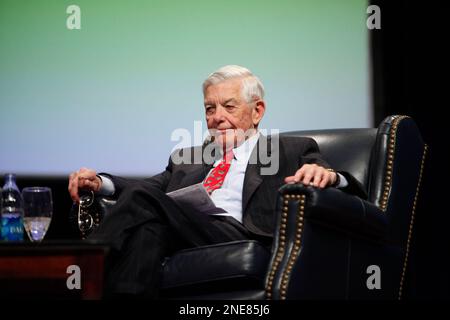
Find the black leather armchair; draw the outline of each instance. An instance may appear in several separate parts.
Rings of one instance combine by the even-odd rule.
[[[368,299],[400,299],[405,285],[414,219],[427,148],[413,120],[405,116],[389,116],[377,128],[365,129],[338,129],[289,132],[283,135],[312,137],[316,140],[323,155],[333,168],[351,173],[366,189],[369,199],[363,200],[334,188],[321,189],[300,185],[286,185],[280,188],[277,207],[277,223],[272,246],[268,247],[256,241],[237,241],[183,250],[167,258],[163,266],[163,275],[161,285],[163,298],[174,299]],[[97,196],[87,215],[99,221],[115,201]],[[369,288],[374,279],[380,280],[380,288]]]

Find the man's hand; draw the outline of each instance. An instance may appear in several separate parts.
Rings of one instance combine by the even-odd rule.
[[[328,186],[332,185],[336,182],[337,178],[336,172],[328,170],[322,167],[315,164],[306,164],[296,171],[295,175],[291,176],[285,178],[285,183],[301,183],[305,185],[310,185],[315,187],[324,188]]]
[[[79,194],[79,190],[82,189],[82,190],[95,191],[93,192],[99,191],[102,185],[102,181],[96,174],[95,170],[85,168],[81,168],[79,171],[71,173],[69,177],[69,181],[68,190],[73,201],[78,202],[80,201]]]

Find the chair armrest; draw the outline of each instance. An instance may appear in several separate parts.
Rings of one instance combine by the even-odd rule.
[[[376,206],[366,201],[335,188],[320,189],[299,184],[290,184],[280,187],[277,204],[277,222],[272,249],[272,256],[266,279],[266,297],[270,299],[286,299],[303,297],[302,290],[306,290],[307,284],[304,278],[301,286],[297,285],[297,281],[292,279],[296,277],[299,270],[303,270],[304,275],[305,268],[309,268],[314,274],[318,273],[325,279],[324,272],[319,267],[323,265],[344,266],[347,262],[350,243],[348,239],[357,238],[362,238],[363,242],[379,243],[384,241],[387,230],[388,220],[384,213]],[[327,285],[330,297],[345,297],[345,286],[337,286],[330,280]],[[343,271],[337,278],[341,279],[346,269],[335,268]],[[314,269],[310,264],[306,267],[305,263],[313,263]]]
[[[336,188],[330,188],[320,189],[300,184],[287,184],[280,188],[277,210],[277,215],[281,216],[287,200],[288,200],[288,215],[297,215],[300,209],[299,202],[291,201],[303,196],[304,200],[304,219],[308,219],[311,222],[320,224],[330,228],[337,229],[343,232],[377,241],[384,239],[387,233],[388,222],[386,214],[375,205],[356,196],[348,194]]]

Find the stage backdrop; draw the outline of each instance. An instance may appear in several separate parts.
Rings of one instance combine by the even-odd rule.
[[[164,169],[172,148],[181,142],[170,140],[173,130],[183,128],[192,133],[192,144],[199,144],[193,138],[195,121],[200,121],[200,131],[206,131],[201,84],[208,74],[225,64],[238,64],[248,67],[261,78],[266,88],[267,111],[261,126],[268,129],[291,130],[371,126],[368,38],[366,0],[270,1],[251,0],[205,1],[163,0],[159,1],[63,0],[0,0],[0,173],[11,172],[34,175],[65,175],[83,165],[115,174],[133,176],[152,175]]]

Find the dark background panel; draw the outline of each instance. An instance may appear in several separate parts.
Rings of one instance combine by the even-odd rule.
[[[382,29],[370,31],[373,91],[374,122],[378,123],[386,116],[392,114],[405,114],[414,118],[429,148],[425,168],[413,232],[412,247],[408,272],[409,279],[408,298],[450,298],[449,258],[450,254],[450,243],[447,230],[450,222],[449,211],[446,205],[448,196],[447,187],[450,177],[446,168],[449,164],[447,134],[448,126],[443,107],[449,103],[446,95],[448,83],[445,73],[448,57],[445,47],[445,11],[441,3],[410,1],[370,1],[381,8]]]

